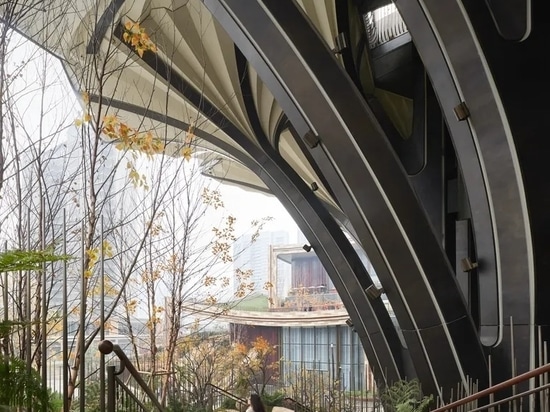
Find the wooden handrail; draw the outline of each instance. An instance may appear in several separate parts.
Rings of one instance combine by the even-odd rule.
[[[121,362],[122,366],[132,375],[136,382],[147,395],[151,401],[160,412],[164,412],[164,409],[158,400],[156,396],[143,379],[140,374],[120,347],[120,346],[114,344],[108,340],[104,340],[99,343],[98,347],[100,352],[105,355],[113,353],[118,357]]]
[[[430,412],[445,412],[457,407],[490,395],[503,389],[505,389],[522,382],[550,371],[550,363],[524,373],[483,390],[451,403],[433,410]]]
[[[510,402],[529,395],[539,393],[540,391],[550,389],[550,383],[530,390],[522,393],[507,397],[507,398],[503,399],[493,402],[489,405],[485,405],[469,411],[467,412],[480,412],[484,410]]]
[[[238,396],[231,393],[226,390],[215,385],[211,383],[206,384],[211,387],[217,392],[227,397],[232,399],[241,404],[245,405],[247,404],[247,400],[239,397]]]

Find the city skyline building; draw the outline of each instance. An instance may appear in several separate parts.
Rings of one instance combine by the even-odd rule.
[[[224,317],[230,324],[232,339],[248,345],[260,337],[266,339],[277,351],[273,358],[277,365],[278,385],[287,385],[297,376],[306,371],[318,381],[338,382],[339,387],[351,391],[373,391],[375,384],[370,365],[358,337],[332,281],[313,250],[308,251],[300,244],[280,244],[269,247],[269,267],[266,279],[257,279],[262,283],[267,282],[273,285],[266,299],[258,299],[254,294],[242,300]]]
[[[283,245],[288,244],[290,233],[285,230],[276,230],[274,231],[261,231],[258,236],[253,242],[250,237],[244,236],[236,240],[233,246],[233,256],[234,268],[245,271],[250,269],[251,275],[246,283],[253,284],[250,291],[252,293],[259,293],[267,296],[269,293],[268,277],[270,261],[270,248],[275,245]],[[234,291],[238,288],[238,280],[235,276],[233,284]]]

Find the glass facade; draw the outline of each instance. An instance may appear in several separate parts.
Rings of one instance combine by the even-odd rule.
[[[296,374],[297,370],[315,371],[326,379],[339,382],[341,389],[352,391],[356,390],[364,385],[366,372],[365,356],[358,336],[346,324],[337,326],[309,327],[281,327],[281,354],[282,358],[281,371],[283,381],[289,380],[291,375]]]

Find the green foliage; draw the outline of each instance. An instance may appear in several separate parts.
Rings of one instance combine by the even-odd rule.
[[[33,369],[28,369],[26,363],[19,358],[7,357],[0,357],[0,411],[11,411],[30,407],[34,410],[42,410],[56,412],[61,409],[62,401],[59,395],[51,392],[46,388],[42,388],[42,380],[40,374]],[[43,263],[67,260],[71,257],[64,255],[55,255],[52,248],[40,251],[11,250],[0,253],[0,273],[24,270],[40,270]],[[0,339],[8,338],[17,327],[23,327],[30,322],[8,320],[0,322]]]
[[[5,321],[0,321],[0,339],[3,339],[10,336],[11,334],[15,333],[19,329],[28,325],[32,325],[36,323],[34,322],[30,322],[16,321],[9,320]]]
[[[169,397],[166,409],[166,412],[183,412],[185,411],[183,403],[181,400],[174,397]]]
[[[272,394],[269,394],[265,392],[261,396],[261,398],[266,410],[266,412],[271,412],[274,406],[283,406],[283,401],[285,397],[285,396],[284,392],[278,391],[277,391]]]
[[[52,406],[52,410],[58,412],[62,412],[63,408],[63,395],[57,392],[51,392],[50,390],[49,394],[50,402]]]
[[[264,393],[262,396],[262,402],[263,402],[265,406],[282,406],[285,396],[284,392],[281,391],[277,391],[272,394]]]
[[[105,393],[102,395],[100,388],[101,388],[99,379],[95,378],[91,378],[86,381],[85,386],[85,412],[102,412],[102,409],[100,407],[100,397],[106,395]],[[71,404],[71,411],[75,412],[80,410],[80,406],[78,401],[76,401]]]
[[[419,381],[415,379],[410,381],[404,380],[398,381],[388,387],[382,392],[381,399],[385,411],[390,412],[423,412],[427,411],[433,400],[432,396],[427,397],[427,396],[422,397],[421,386]]]
[[[225,409],[237,409],[236,402],[234,399],[229,398],[225,398],[222,403],[222,408]]]
[[[47,388],[42,388],[40,374],[33,369],[28,370],[25,362],[17,358],[4,358],[0,360],[0,410],[15,410],[31,405],[34,410],[44,410],[54,412],[54,402],[52,402],[51,395]]]
[[[0,324],[0,338],[4,338],[9,336],[12,332],[12,327],[14,326],[14,322],[9,320],[7,321],[1,321]]]
[[[47,249],[42,251],[38,250],[37,251],[29,250],[25,251],[21,250],[11,250],[0,253],[0,272],[10,272],[24,270],[40,270],[43,263],[68,260],[71,257],[67,255],[60,255],[54,254],[52,249]]]

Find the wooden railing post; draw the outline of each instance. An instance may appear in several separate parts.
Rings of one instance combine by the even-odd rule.
[[[114,353],[120,361],[120,370],[116,371],[114,367],[111,371],[110,367],[107,368],[108,374],[108,402],[112,401],[112,410],[108,404],[107,408],[107,412],[115,412],[116,390],[117,385],[116,382],[116,375],[120,374],[124,370],[128,371],[133,378],[135,382],[148,397],[159,412],[165,412],[157,397],[150,387],[146,383],[138,371],[120,347],[108,340],[104,340],[99,343],[98,348],[102,354],[107,355]],[[130,394],[135,401],[141,404],[141,402],[132,394]],[[129,394],[129,392],[124,393]]]
[[[106,368],[107,370],[107,412],[116,412],[116,383],[115,381],[116,367],[111,365]]]

